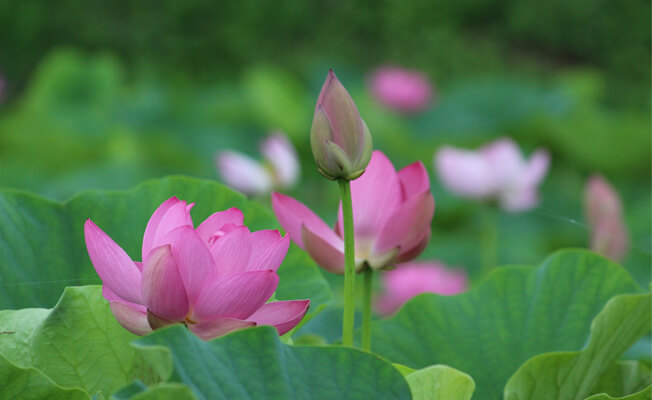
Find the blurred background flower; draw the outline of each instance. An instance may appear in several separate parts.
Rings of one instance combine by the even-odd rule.
[[[216,156],[216,164],[218,172],[225,184],[249,196],[268,194],[272,189],[289,189],[297,183],[300,173],[300,168],[295,148],[285,135],[280,132],[276,132],[261,142],[260,150],[264,157],[265,161],[261,163],[244,154],[235,151],[223,150],[218,152]]]
[[[538,186],[546,175],[549,165],[549,154],[543,150],[537,150],[528,161],[523,156],[515,143],[510,139],[502,138],[476,151],[463,150],[447,146],[440,148],[435,156],[435,167],[441,180],[448,189],[459,196],[488,201],[496,201],[500,207],[505,210],[515,212],[527,210],[536,206],[539,201]]]
[[[618,262],[624,261],[628,248],[628,233],[622,215],[623,211],[621,201],[617,192],[604,178],[598,175],[592,175],[586,183],[584,196],[586,220],[590,229],[590,248],[595,251],[608,257]]]
[[[389,108],[404,113],[411,113],[422,111],[427,108],[433,96],[433,89],[427,77],[419,71],[415,70],[410,70],[399,67],[391,66],[385,66],[376,70],[372,75],[369,83],[371,92],[377,101]]]
[[[423,261],[421,262],[410,262],[397,265],[396,269],[384,272],[382,276],[382,292],[376,302],[376,309],[379,314],[387,316],[392,314],[399,310],[402,305],[412,298],[423,293],[434,293],[442,295],[454,295],[467,290],[467,276],[463,269],[451,269],[439,262],[433,261]]]

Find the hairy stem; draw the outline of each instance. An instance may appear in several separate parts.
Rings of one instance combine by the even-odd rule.
[[[342,203],[344,232],[345,252],[344,298],[343,326],[342,341],[343,345],[348,346],[353,346],[355,314],[355,252],[354,233],[350,184],[348,180],[340,179],[338,182],[340,189]]]
[[[372,310],[372,296],[373,268],[367,267],[364,272],[363,298],[363,310],[362,333],[362,350],[371,351],[371,332]]]

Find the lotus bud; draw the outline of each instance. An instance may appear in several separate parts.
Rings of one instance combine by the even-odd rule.
[[[332,180],[341,179],[352,180],[358,178],[364,171],[370,161],[372,150],[372,142],[370,133],[366,125],[360,116],[355,104],[347,91],[331,70],[328,75],[318,98],[311,130],[311,145],[313,154],[319,170],[324,176]]]
[[[585,188],[585,208],[587,223],[591,229],[590,248],[594,251],[604,255],[615,261],[620,262],[625,258],[628,247],[628,237],[622,213],[622,206],[621,201],[616,191],[605,179],[597,175],[593,175],[588,181]]]

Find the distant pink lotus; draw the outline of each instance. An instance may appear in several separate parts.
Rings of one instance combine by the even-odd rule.
[[[529,160],[525,160],[517,145],[511,139],[502,138],[476,151],[471,151],[445,146],[438,151],[435,156],[435,167],[441,180],[450,191],[458,195],[471,198],[486,200],[496,200],[503,209],[516,212],[526,210],[535,207],[539,202],[538,186],[545,176],[549,166],[549,154],[543,150],[536,151]]]
[[[622,213],[622,203],[615,189],[602,177],[598,175],[591,176],[586,184],[584,197],[586,217],[591,232],[590,239],[590,248],[595,251],[608,257],[615,261],[623,261],[627,253],[628,247],[628,236]]]
[[[465,291],[467,287],[467,276],[464,270],[449,269],[439,262],[429,261],[421,262],[417,261],[397,265],[397,269],[384,272],[382,276],[382,280],[384,291],[376,300],[376,309],[380,314],[389,315],[395,312],[410,299],[422,293],[434,293],[442,295],[453,295]]]
[[[380,68],[374,72],[370,80],[370,88],[373,95],[380,103],[389,108],[401,112],[408,113],[420,111],[427,108],[433,96],[433,89],[427,77],[422,72],[393,66],[386,66]]]
[[[243,216],[240,210],[233,208],[213,214],[195,229],[190,214],[192,205],[173,197],[161,204],[149,220],[144,235],[142,249],[143,262],[133,262],[125,251],[89,219],[85,225],[85,239],[90,258],[103,283],[103,295],[110,303],[110,308],[120,324],[134,334],[143,335],[165,325],[180,323],[206,341],[235,330],[257,325],[274,325],[281,335],[296,326],[305,314],[309,306],[310,300],[282,301],[266,303],[276,289],[279,277],[276,273],[288,249],[290,239],[274,230],[251,232],[243,225]]]
[[[297,182],[300,172],[300,167],[295,148],[286,136],[280,132],[276,132],[261,142],[260,149],[267,163],[261,163],[242,153],[228,150],[218,152],[216,158],[217,169],[223,180],[227,185],[247,195],[258,195],[269,193],[273,188],[282,189],[290,188]]]
[[[355,236],[355,251],[356,267],[359,272],[366,264],[374,269],[382,269],[397,263],[413,259],[423,251],[430,237],[430,226],[435,206],[427,172],[421,162],[415,162],[397,172],[389,159],[381,151],[374,151],[364,174],[359,178],[351,182],[351,187]],[[272,196],[272,202],[275,213],[281,225],[297,245],[306,250],[321,267],[331,272],[339,274],[344,274],[344,248],[341,204],[337,223],[333,229],[303,204],[292,198],[275,192]]]

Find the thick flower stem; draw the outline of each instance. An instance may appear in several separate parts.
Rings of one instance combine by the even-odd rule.
[[[371,339],[372,303],[372,294],[373,272],[373,268],[368,267],[364,270],[363,293],[364,298],[363,301],[363,311],[362,334],[362,350],[371,351]]]
[[[490,272],[493,268],[497,266],[498,224],[498,212],[496,208],[489,205],[484,209],[481,243],[481,260],[483,276]]]
[[[348,180],[343,179],[339,179],[338,182],[340,189],[342,203],[345,251],[344,299],[343,326],[342,343],[346,346],[353,346],[353,340],[355,316],[355,252],[354,233],[350,184]]]

